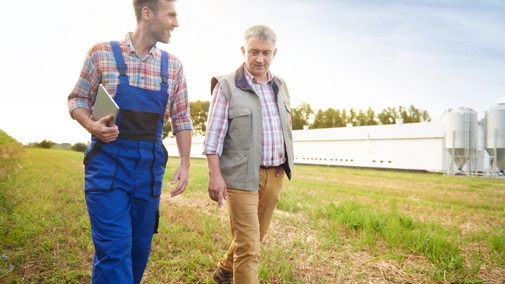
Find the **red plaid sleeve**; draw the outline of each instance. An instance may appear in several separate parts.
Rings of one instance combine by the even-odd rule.
[[[182,65],[178,59],[174,57],[175,60],[178,61],[180,67],[177,73],[176,78],[174,95],[171,98],[165,114],[165,124],[170,116],[171,119],[172,131],[174,135],[178,132],[182,130],[193,129],[192,124],[192,120],[190,112],[190,108],[187,89],[186,81]]]
[[[96,61],[98,58],[96,55],[95,50],[96,46],[93,46],[88,52],[85,58],[81,71],[80,75],[76,84],[73,90],[68,96],[68,106],[69,112],[72,118],[73,118],[72,112],[77,108],[85,108],[92,112],[92,109],[96,96],[101,79],[99,70],[94,66],[98,66]]]
[[[223,93],[222,88],[218,82],[215,87],[213,91],[212,100],[210,104],[209,111],[206,134],[204,145],[204,149],[203,154],[217,154],[221,155],[225,136],[228,130],[228,121],[229,105],[227,100]]]

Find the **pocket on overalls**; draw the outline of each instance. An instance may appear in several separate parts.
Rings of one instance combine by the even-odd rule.
[[[153,142],[157,141],[157,135],[156,130],[158,125],[158,121],[160,117],[160,113],[147,112],[129,109],[120,109],[120,123],[119,127],[120,131],[118,138],[127,140],[149,142]]]
[[[151,166],[151,182],[152,180],[151,187],[152,197],[159,197],[162,192],[163,183],[163,179],[165,172],[167,157],[162,143],[153,143],[153,147],[152,152],[154,157]]]
[[[113,182],[115,174],[117,163],[118,154],[120,149],[121,143],[117,143],[113,142],[107,143],[97,140],[97,141],[90,151],[85,155],[85,191],[94,191],[111,190],[113,186]]]
[[[87,149],[84,155],[84,158],[83,163],[86,167],[89,162],[89,161],[100,153],[102,147],[105,143],[98,139],[94,140],[96,141],[92,141],[92,142]]]
[[[163,143],[164,142],[161,142],[161,146],[164,153],[165,160],[164,164],[166,169],[166,165],[168,161],[169,155],[167,150]]]
[[[154,228],[153,234],[158,234],[159,221],[160,217],[159,208],[157,208],[156,211],[155,219]]]

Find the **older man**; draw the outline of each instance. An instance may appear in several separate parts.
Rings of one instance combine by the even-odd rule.
[[[212,99],[211,103],[204,149],[208,164],[209,172],[208,190],[210,198],[221,206],[223,199],[227,199],[232,237],[232,242],[226,255],[219,261],[218,268],[212,277],[219,283],[236,283],[241,284],[258,283],[258,257],[260,250],[260,244],[270,225],[273,213],[278,202],[285,174],[290,178],[294,158],[292,142],[290,98],[286,84],[283,80],[269,71],[269,67],[277,52],[276,45],[276,36],[273,30],[263,25],[257,25],[248,29],[244,35],[244,44],[241,48],[245,63],[232,73],[212,78],[211,85]]]
[[[88,52],[76,86],[68,97],[69,112],[92,136],[91,144],[85,154],[85,197],[91,224],[91,234],[95,248],[92,283],[140,283],[149,257],[153,235],[157,231],[159,214],[158,209],[168,154],[162,143],[162,127],[170,117],[180,153],[181,163],[175,172],[172,184],[179,180],[178,186],[172,193],[172,197],[184,192],[188,181],[189,159],[192,126],[185,78],[181,62],[174,56],[156,47],[156,42],[168,43],[172,32],[178,24],[174,0],[132,0],[137,20],[137,27],[133,33],[128,33],[123,40],[97,43]],[[111,115],[95,122],[91,118],[92,108],[100,83],[106,88],[121,109],[114,126],[106,127]]]

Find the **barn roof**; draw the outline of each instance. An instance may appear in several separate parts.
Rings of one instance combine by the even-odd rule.
[[[362,140],[370,138],[371,140],[386,139],[416,139],[443,138],[445,135],[445,124],[438,122],[432,122],[428,123],[416,123],[400,124],[386,125],[364,126],[360,126],[333,128],[298,130],[293,131],[293,141],[319,141],[358,140]]]

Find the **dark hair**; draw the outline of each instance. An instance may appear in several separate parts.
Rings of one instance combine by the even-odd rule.
[[[135,13],[137,22],[138,23],[141,21],[142,17],[142,11],[143,7],[147,7],[156,15],[158,11],[159,2],[162,1],[178,1],[176,0],[133,0],[132,4],[134,8]]]

